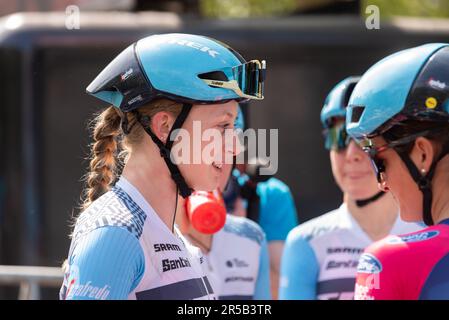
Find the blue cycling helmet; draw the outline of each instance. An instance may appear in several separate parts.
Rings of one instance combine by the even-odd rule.
[[[346,108],[351,94],[355,86],[360,79],[360,76],[352,76],[346,78],[338,83],[330,92],[326,98],[322,109],[320,114],[321,122],[324,128],[329,128],[332,123],[333,118],[346,118]]]
[[[170,159],[170,153],[173,141],[168,140],[166,145],[154,135],[149,126],[149,119],[138,112],[138,108],[158,99],[165,98],[183,104],[182,110],[172,127],[171,131],[181,128],[193,104],[218,104],[233,100],[242,101],[253,99],[259,100],[263,99],[263,95],[266,65],[264,61],[255,60],[245,61],[241,55],[228,46],[216,40],[204,36],[185,34],[161,34],[144,38],[129,46],[104,68],[86,89],[87,93],[111,104],[119,109],[124,113],[131,112],[135,114],[138,121],[159,148],[181,195],[186,198],[193,191],[187,185],[178,168]],[[122,121],[122,127],[125,134],[128,132],[126,115]]]
[[[432,43],[398,52],[383,59],[371,67],[362,77],[352,93],[348,106],[347,121],[347,129],[349,134],[357,139],[379,135],[386,131],[394,124],[409,119],[418,119],[436,121],[447,121],[449,116],[448,112],[449,76],[448,70],[449,44],[439,43]]]
[[[351,76],[339,82],[330,92],[326,98],[320,116],[322,125],[324,129],[323,133],[325,140],[325,148],[328,150],[333,150],[338,151],[346,149],[349,143],[350,138],[347,134],[344,122],[336,124],[336,119],[345,119],[347,103],[352,92],[360,77],[355,76]]]
[[[383,163],[377,163],[375,155],[377,151],[372,144],[371,138],[380,135],[389,136],[390,130],[405,125],[407,120],[414,120],[432,122],[437,130],[449,126],[449,44],[441,43],[432,43],[398,52],[383,59],[371,67],[362,77],[352,93],[349,103],[346,121],[348,133],[356,139],[366,141],[365,151],[370,153],[380,181],[384,168]],[[402,160],[406,165],[412,177],[423,193],[424,222],[429,225],[433,224],[431,213],[432,196],[431,182],[437,162],[449,152],[449,146],[444,145],[443,150],[431,167],[427,174],[423,176],[410,158],[409,154],[399,151],[396,147],[407,142],[397,140],[390,144],[398,153]],[[413,142],[417,137],[429,134],[429,129],[407,137],[409,142]]]

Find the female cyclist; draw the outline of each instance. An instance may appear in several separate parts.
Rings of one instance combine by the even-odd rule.
[[[93,135],[92,156],[83,211],[77,219],[68,258],[67,270],[61,292],[62,299],[212,299],[214,294],[203,268],[201,252],[184,238],[174,224],[176,215],[185,215],[185,200],[193,190],[213,190],[218,187],[223,161],[219,158],[212,162],[201,161],[192,165],[191,158],[199,151],[193,147],[199,144],[201,153],[206,146],[201,133],[208,129],[216,129],[222,136],[225,128],[232,128],[237,113],[238,101],[248,99],[262,99],[265,63],[256,60],[247,62],[236,52],[221,42],[202,36],[183,34],[166,34],[151,36],[140,40],[128,47],[111,62],[86,89],[88,93],[113,105],[96,117]],[[179,128],[186,130],[190,137],[189,149],[183,151],[190,155],[188,162],[177,161],[179,155],[170,150],[183,140],[174,142]],[[234,151],[224,140],[222,154]],[[195,122],[201,124],[201,132],[194,133]]]
[[[337,84],[327,97],[321,113],[321,119],[325,135],[325,148],[329,151],[332,170],[336,183],[343,192],[343,204],[337,209],[302,224],[291,231],[288,235],[282,259],[281,268],[280,299],[353,299],[354,291],[357,263],[365,247],[391,233],[396,234],[418,230],[418,225],[405,223],[398,218],[398,210],[390,194],[379,192],[375,176],[371,168],[369,157],[347,135],[345,125],[346,106],[350,95],[360,77],[350,77]]]
[[[359,261],[355,299],[449,299],[449,195],[447,191],[449,186],[449,91],[449,44],[428,44],[399,52],[385,58],[373,66],[365,73],[350,98],[347,119],[348,133],[359,141],[371,158],[381,188],[385,191],[390,191],[399,204],[401,217],[407,221],[416,221],[423,220],[429,227],[419,232],[398,236],[389,237],[368,247]]]

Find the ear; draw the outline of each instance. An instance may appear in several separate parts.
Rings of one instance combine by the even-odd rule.
[[[424,137],[418,137],[415,141],[415,143],[411,153],[411,157],[418,169],[420,171],[424,170],[424,172],[428,172],[434,160],[435,154],[435,149],[433,143],[428,139]]]
[[[151,123],[151,128],[153,132],[162,142],[166,143],[169,134],[175,120],[172,114],[168,112],[164,111],[160,111],[155,114],[152,118]]]

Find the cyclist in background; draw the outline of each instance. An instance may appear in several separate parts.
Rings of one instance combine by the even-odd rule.
[[[420,226],[403,222],[399,217],[397,207],[391,195],[378,191],[376,179],[368,157],[347,135],[345,125],[346,106],[351,93],[358,81],[359,77],[349,77],[336,85],[328,95],[321,113],[321,121],[324,129],[325,141],[325,148],[329,151],[332,170],[335,181],[343,193],[343,203],[336,209],[300,225],[289,233],[282,258],[281,269],[280,299],[353,299],[357,264],[359,258],[366,246],[392,233],[397,234],[417,230]]]

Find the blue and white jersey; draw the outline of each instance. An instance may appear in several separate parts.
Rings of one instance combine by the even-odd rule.
[[[355,281],[359,258],[363,252],[373,241],[362,229],[349,212],[346,204],[342,204],[338,209],[311,220],[293,229],[289,234],[285,245],[281,263],[281,274],[279,295],[280,299],[306,299],[310,300],[319,299],[325,300],[330,299],[350,300],[354,298]],[[390,233],[395,235],[413,232],[422,229],[423,225],[416,223],[407,223],[402,221],[399,215]]]
[[[68,257],[68,266],[60,293],[60,299],[205,299],[216,299],[205,272],[201,250],[189,244],[176,227],[174,235],[136,188],[122,176],[114,187],[91,204],[79,217],[76,224]]]
[[[206,263],[205,263],[208,268],[208,277],[219,299],[228,300],[252,299],[263,300],[271,299],[270,286],[270,271],[268,251],[264,232],[257,224],[246,218],[233,216],[228,213],[225,226],[220,231],[213,235],[211,250],[205,257]]]

